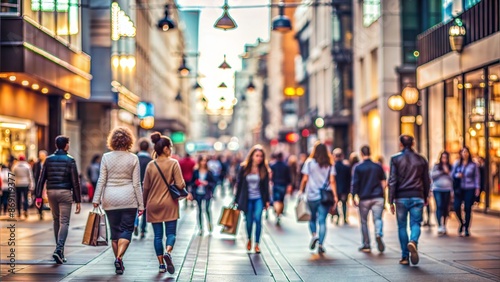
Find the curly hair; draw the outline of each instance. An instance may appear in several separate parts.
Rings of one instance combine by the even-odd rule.
[[[107,141],[107,145],[109,149],[114,150],[130,150],[135,142],[135,139],[130,129],[129,129],[125,127],[117,127],[112,130],[108,136]]]

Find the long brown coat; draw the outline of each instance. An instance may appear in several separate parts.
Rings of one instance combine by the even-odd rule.
[[[143,185],[144,191],[143,190],[144,204],[146,211],[146,221],[154,223],[163,222],[175,220],[179,218],[179,205],[178,200],[172,198],[165,183],[162,178],[153,160],[148,165],[146,169]],[[170,158],[171,157],[160,156],[155,160],[160,168],[169,184],[176,184],[179,189],[185,189],[186,185],[182,175],[181,169],[177,160]]]

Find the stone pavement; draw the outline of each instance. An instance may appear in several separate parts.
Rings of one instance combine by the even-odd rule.
[[[68,263],[56,266],[51,257],[54,246],[50,220],[38,221],[34,213],[29,221],[16,222],[16,274],[9,274],[8,257],[9,253],[7,221],[1,221],[1,281],[351,281],[355,280],[366,281],[500,281],[500,218],[476,213],[473,215],[472,238],[457,237],[457,225],[454,217],[450,220],[448,236],[440,237],[436,236],[436,227],[423,227],[419,248],[421,260],[417,266],[399,266],[400,252],[396,229],[396,219],[388,212],[384,214],[384,227],[386,251],[380,255],[372,242],[372,254],[360,253],[357,249],[361,242],[357,213],[352,207],[349,216],[350,225],[337,226],[329,222],[325,245],[327,253],[323,257],[308,248],[310,237],[307,223],[296,223],[294,216],[294,199],[289,199],[286,216],[281,220],[282,224],[277,226],[271,211],[268,220],[264,220],[264,229],[261,241],[261,255],[245,251],[246,237],[243,219],[241,222],[238,235],[234,236],[219,234],[220,227],[216,226],[213,234],[198,235],[196,224],[196,209],[191,207],[182,210],[173,258],[176,269],[175,274],[159,273],[153,246],[152,227],[144,240],[134,238],[124,258],[125,275],[115,275],[112,250],[108,247],[89,247],[81,244],[83,230],[90,205],[86,204],[84,213],[73,217],[66,250]],[[231,198],[217,198],[212,207],[214,222],[218,220],[222,206],[230,202]]]

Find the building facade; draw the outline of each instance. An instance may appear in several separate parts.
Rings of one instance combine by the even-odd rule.
[[[62,134],[69,135],[71,142],[70,153],[74,156],[79,167],[81,162],[80,153],[81,144],[80,140],[81,122],[79,118],[77,104],[90,97],[90,82],[92,78],[90,71],[91,57],[82,51],[82,39],[81,11],[79,1],[54,1],[18,0],[16,1],[1,1],[0,7],[0,163],[8,164],[14,159],[24,154],[29,159],[37,159],[37,151],[43,149],[52,152],[55,148],[55,136]]]
[[[83,39],[84,49],[96,58],[91,69],[93,76],[90,99],[79,107],[83,124],[82,133],[82,156],[85,166],[89,164],[92,157],[97,154],[99,155],[107,151],[106,137],[111,129],[117,126],[126,126],[138,137],[146,136],[150,131],[159,131],[167,135],[177,132],[185,133],[190,120],[188,95],[189,87],[187,81],[183,81],[178,73],[184,51],[184,42],[181,28],[177,28],[164,32],[157,27],[157,21],[164,17],[164,9],[152,8],[146,1],[138,0],[123,0],[119,1],[103,0],[94,0],[83,6],[83,17],[89,28]],[[169,10],[175,22],[179,23],[178,12],[174,9]],[[177,151],[182,153],[183,145],[178,145]],[[137,111],[140,103],[144,109]],[[143,116],[146,111],[147,117]]]
[[[445,17],[446,21],[430,29],[419,35],[418,48],[420,55],[418,59],[417,82],[422,98],[424,113],[424,121],[421,141],[424,145],[422,150],[431,160],[435,160],[443,149],[450,152],[453,160],[459,159],[459,150],[465,146],[469,147],[473,158],[483,167],[482,184],[484,192],[480,200],[480,208],[487,212],[500,210],[500,79],[500,2],[495,0],[484,0],[480,1],[456,1],[445,7],[443,13],[452,15]],[[455,40],[448,35],[455,25],[465,27],[464,42],[461,48],[453,50],[450,42]]]

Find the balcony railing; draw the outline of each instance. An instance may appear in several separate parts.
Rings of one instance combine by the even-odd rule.
[[[483,0],[473,7],[459,15],[467,30],[465,37],[465,44],[469,44],[482,39],[488,36],[500,31],[500,1],[496,0]],[[418,65],[422,65],[442,56],[452,51],[449,42],[449,37],[448,32],[453,22],[439,24],[428,30],[418,36],[418,49],[420,53],[418,60]]]

